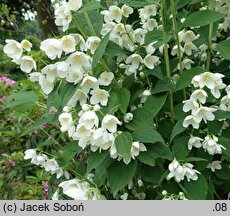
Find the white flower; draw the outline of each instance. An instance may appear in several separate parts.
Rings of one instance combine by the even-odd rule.
[[[101,39],[99,37],[95,36],[90,36],[87,40],[85,44],[85,48],[86,50],[90,50],[90,51],[93,55],[95,52],[95,51],[99,45],[101,41]]]
[[[80,47],[80,50],[83,51],[85,50],[85,41],[83,37],[81,36],[83,35],[77,34],[69,34],[74,37],[76,44],[77,45],[81,46]]]
[[[125,4],[124,4],[121,9],[122,13],[123,16],[127,18],[128,18],[130,14],[132,14],[134,10],[132,10],[134,9],[130,7]]]
[[[185,171],[184,175],[185,175],[189,183],[191,179],[192,180],[196,181],[198,179],[198,175],[196,174],[200,174],[200,172],[194,169],[193,170],[193,165],[190,163],[185,163],[183,166]]]
[[[78,138],[78,139],[82,137],[89,137],[91,133],[91,131],[86,128],[85,124],[81,124],[83,123],[77,125],[76,133],[75,131],[74,136]]]
[[[58,118],[61,125],[60,131],[61,130],[63,132],[67,131],[72,125],[73,121],[72,115],[69,113],[63,113],[59,115],[59,118]]]
[[[128,70],[131,74],[132,73],[136,72],[136,71],[139,67],[140,63],[144,62],[143,61],[142,57],[138,54],[133,54],[127,58],[125,62],[127,63],[125,64],[131,64],[131,65]]]
[[[147,34],[147,30],[141,28],[137,28],[133,33],[133,35],[132,35],[135,42],[140,43],[138,44],[143,45],[145,41],[145,35]]]
[[[150,18],[150,16],[156,16],[157,12],[157,10],[156,5],[152,4],[150,5],[148,5],[143,8],[139,9],[139,15],[141,19],[142,22],[144,22]]]
[[[100,85],[105,86],[109,86],[112,81],[114,77],[114,74],[111,72],[104,72],[102,73],[101,73],[98,79],[99,86]]]
[[[63,193],[72,198],[75,200],[87,200],[86,191],[85,193],[86,188],[84,188],[82,184],[76,179],[71,179],[73,180],[64,181],[57,186],[62,187],[63,191]]]
[[[189,125],[192,125],[193,128],[198,129],[199,127],[200,120],[193,115],[190,115],[186,117],[183,122],[183,127],[187,128]]]
[[[179,181],[184,180],[185,170],[181,164],[180,166],[180,163],[175,159],[169,164],[168,168],[170,172],[167,176],[166,179],[169,180],[174,177],[174,178],[176,182],[181,182]]]
[[[20,59],[19,63],[20,61],[20,68],[23,72],[30,73],[34,68],[36,71],[37,67],[36,62],[34,61],[32,57],[28,56],[24,56]]]
[[[37,155],[38,156],[32,158],[31,163],[32,163],[38,166],[41,165],[39,166],[43,166],[48,159],[48,157],[44,154],[41,154]]]
[[[53,195],[51,199],[54,200],[59,200],[59,189],[57,189]]]
[[[61,57],[62,51],[61,44],[60,40],[52,38],[53,39],[49,38],[51,39],[47,39],[41,42],[41,44],[40,49],[43,50],[50,59],[53,60],[58,57],[59,58]]]
[[[208,121],[213,121],[215,118],[214,114],[212,113],[216,111],[216,110],[217,109],[213,108],[203,106],[199,108],[198,108],[194,115],[195,115],[199,122],[200,121],[203,119],[206,124],[207,122]]]
[[[182,71],[184,68],[188,70],[191,69],[191,64],[195,64],[194,63],[191,59],[185,58],[182,62]],[[180,69],[180,64],[178,64],[178,69]]]
[[[86,112],[82,114],[79,120],[80,125],[81,124],[84,124],[87,129],[89,130],[93,128],[94,126],[98,127],[99,121],[99,120],[95,112],[93,111],[86,111]]]
[[[126,123],[130,123],[128,122],[132,121],[133,117],[133,114],[131,113],[126,113],[124,117],[124,122]]]
[[[216,80],[217,76],[216,78],[215,74],[208,72],[206,72],[200,75],[199,84],[200,88],[202,88],[206,86],[210,89],[214,89],[215,87],[215,83],[217,79]]]
[[[207,168],[210,168],[212,172],[215,172],[215,170],[219,170],[222,169],[221,162],[222,161],[213,161],[213,162],[208,164]]]
[[[33,82],[38,82],[40,78],[41,74],[40,72],[34,72],[29,74],[29,79]]]
[[[212,135],[207,135],[205,138],[204,142],[203,143],[203,147],[205,150],[206,151],[211,155],[217,154],[221,154],[222,152],[222,148],[225,149],[223,146],[217,143],[218,142],[218,138],[216,136]]]
[[[139,142],[140,141],[137,141],[132,143],[131,152],[131,157],[134,159],[138,156],[140,151],[147,151],[147,150],[144,144]]]
[[[112,133],[116,132],[117,130],[117,125],[121,125],[122,124],[118,119],[118,118],[112,115],[108,114],[105,116],[104,117],[102,121],[102,127],[105,131],[106,129]]]
[[[202,75],[197,75],[195,76],[194,76],[191,82],[192,83],[194,87],[199,87],[200,76]]]
[[[41,73],[46,75],[47,80],[50,82],[54,82],[55,79],[57,75],[56,69],[56,65],[52,64],[45,66],[41,71]]]
[[[65,31],[69,28],[69,24],[70,24],[72,20],[72,16],[69,6],[66,4],[63,5],[57,8],[57,10],[55,10],[55,23],[57,26],[61,26],[63,31]]]
[[[147,68],[152,69],[159,63],[159,57],[150,55],[149,53],[144,59],[144,63]]]
[[[158,24],[156,20],[152,18],[150,19],[148,19],[145,23],[144,22],[142,26],[143,28],[144,29],[145,29],[149,31],[153,31],[156,27],[157,29]]]
[[[191,43],[186,43],[184,46],[184,51],[188,56],[192,55],[192,51],[194,50],[195,52],[197,49],[197,48],[194,44],[190,42]]]
[[[54,159],[50,159],[46,161],[43,166],[44,166],[45,170],[48,172],[49,171],[53,171],[57,169],[58,167],[59,169],[59,166],[56,160]]]
[[[226,111],[230,111],[230,94],[229,94],[225,96],[221,99],[220,105],[220,109]]]
[[[85,54],[82,52],[77,51],[73,53],[67,58],[66,62],[70,64],[73,69],[78,71],[82,69],[83,68],[89,69],[91,66],[90,61],[90,57]]]
[[[46,76],[41,75],[39,78],[39,83],[42,89],[42,90],[45,94],[49,94],[54,88],[54,83],[49,81],[44,77]]]
[[[150,55],[154,53],[156,50],[156,48],[154,46],[155,42],[153,42],[151,43],[146,46],[146,50],[147,54],[151,54]]]
[[[197,148],[200,148],[202,146],[201,141],[202,141],[204,140],[198,137],[193,136],[191,135],[190,139],[188,141],[188,148],[190,151],[193,147],[193,146]]]
[[[197,89],[199,90],[195,90],[190,97],[191,100],[195,101],[199,100],[203,105],[206,101],[207,96],[208,97],[207,93],[202,89]]]
[[[30,159],[31,159],[37,156],[37,154],[35,149],[29,149],[25,151],[25,154],[24,158],[25,160]]]
[[[99,87],[98,81],[97,78],[96,78],[92,76],[85,76],[81,84],[81,89],[86,93],[88,93],[90,89],[98,89]]]
[[[67,4],[70,9],[70,10],[75,11],[79,10],[81,8],[82,4],[82,0],[69,0]]]
[[[187,31],[185,31],[185,32],[181,34],[179,32],[180,37],[180,41],[182,41],[186,43],[190,43],[197,39],[197,37],[194,33],[193,31],[189,30]]]
[[[73,107],[75,107],[78,101],[79,101],[81,106],[86,103],[88,97],[86,93],[84,93],[81,89],[77,89],[73,96],[72,96],[68,102],[68,106]]]
[[[140,103],[144,103],[151,94],[151,91],[147,89],[148,90],[144,90],[142,94],[140,99]]]
[[[96,104],[100,104],[99,103],[104,106],[106,106],[108,102],[109,94],[106,90],[98,89],[93,90],[91,91],[91,95],[92,95],[90,99],[90,103],[94,105]]]
[[[21,44],[18,42],[14,40],[6,39],[5,43],[6,42],[7,43],[4,47],[3,49],[4,53],[8,55],[10,58],[18,60],[21,58],[23,52],[23,48]]]
[[[228,85],[225,89],[226,92],[229,96],[230,94],[230,85]]]
[[[31,51],[32,45],[28,40],[23,40],[22,39],[21,44],[23,48],[24,49],[29,52]]]
[[[189,112],[191,109],[192,111],[193,116],[194,114],[197,110],[199,108],[199,104],[195,101],[190,99],[182,102],[184,103],[183,107],[183,111],[185,112]]]
[[[76,48],[76,42],[73,36],[69,35],[65,35],[67,36],[63,36],[60,41],[62,50],[66,53],[64,54],[67,54],[75,51],[76,50],[75,46]]]
[[[180,45],[178,49],[178,45],[176,45],[172,48],[171,53],[172,57],[173,56],[177,55],[178,57],[179,49],[180,47],[180,53],[183,54],[184,50],[182,46]]]
[[[66,77],[66,81],[71,83],[78,84],[83,78],[83,74],[82,70],[79,70],[79,71],[72,69],[74,68],[69,68],[69,71]]]
[[[122,10],[118,7],[114,5],[113,5],[109,7],[109,16],[111,21],[114,20],[118,23],[120,23],[122,18]]]
[[[70,68],[68,63],[64,61],[60,62],[55,63],[56,67],[56,72],[58,77],[61,78],[65,78],[67,75],[69,71],[69,67]]]

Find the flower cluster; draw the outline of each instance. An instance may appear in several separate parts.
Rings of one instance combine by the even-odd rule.
[[[226,86],[223,82],[222,77],[223,79],[224,75],[217,73],[206,72],[199,75],[197,75],[192,79],[192,83],[195,88],[199,88],[194,91],[191,95],[189,100],[184,101],[183,112],[187,112],[191,111],[191,115],[189,115],[184,119],[183,126],[187,128],[191,124],[193,128],[198,129],[202,120],[206,123],[208,122],[206,121],[212,121],[215,119],[215,115],[213,114],[217,109],[213,107],[209,107],[202,105],[206,103],[206,98],[207,100],[208,95],[204,88],[206,87],[206,88],[210,90],[211,94],[216,98],[220,98],[221,94],[220,95],[220,90],[224,89]]]
[[[177,193],[179,194],[170,194],[165,190],[163,190],[162,193],[163,197],[164,196],[162,200],[189,200],[184,196],[186,195],[182,192]]]
[[[49,159],[47,156],[47,155],[39,153],[38,155],[35,149],[29,149],[25,151],[25,154],[24,159],[26,160],[31,159],[31,163],[36,165],[39,166],[43,167],[47,172],[51,172],[51,174],[56,174],[56,178],[58,179],[62,177],[64,175],[68,180],[69,176],[69,173],[66,171],[62,171],[64,170],[60,167],[55,159]]]
[[[169,180],[172,178],[174,178],[176,182],[180,182],[180,181],[184,180],[185,176],[187,179],[187,181],[194,180],[195,182],[198,178],[198,175],[196,174],[200,174],[200,172],[192,168],[195,167],[190,163],[186,163],[182,164],[175,159],[169,164],[168,168],[170,172],[167,176],[166,179]]]

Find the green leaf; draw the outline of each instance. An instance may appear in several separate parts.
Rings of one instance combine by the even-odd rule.
[[[219,52],[221,56],[227,60],[230,60],[230,40],[225,40],[220,42],[219,42],[216,47],[216,48]]]
[[[219,137],[219,139],[218,143],[225,147],[226,150],[223,149],[222,152],[222,154],[230,159],[230,138],[224,137]]]
[[[195,200],[205,200],[208,192],[208,184],[204,176],[199,174],[198,175],[198,180],[194,181],[191,180],[190,182],[185,181],[184,186],[184,187],[187,192],[186,196],[188,199]]]
[[[34,107],[35,107],[37,100],[38,102],[38,97],[34,92],[30,91],[20,91],[22,92],[14,93],[13,93],[8,96],[6,101],[4,105],[4,108],[14,108],[14,110],[20,112],[24,112],[33,108]]]
[[[67,105],[68,102],[73,95],[76,91],[76,85],[74,85],[71,83],[66,82],[62,88],[61,89],[60,95],[61,101],[60,99],[60,104],[62,108]]]
[[[166,94],[162,95],[153,95],[149,96],[144,104],[144,107],[136,109],[133,113],[134,116],[132,121],[129,123],[125,125],[128,129],[133,130],[133,131],[141,129],[144,126],[142,125],[154,127],[153,126],[153,119],[158,113],[161,110],[165,103],[167,96]]]
[[[103,56],[104,53],[107,45],[109,41],[109,39],[110,33],[108,33],[101,41],[95,52],[93,56],[93,60],[92,67],[94,68],[96,66]]]
[[[60,159],[65,163],[69,162],[70,161],[74,158],[76,154],[80,153],[82,150],[82,148],[78,146],[77,142],[75,141],[71,141],[73,142],[68,143],[64,146],[63,153]]]
[[[109,184],[114,197],[116,196],[117,192],[125,187],[131,180],[134,176],[137,168],[137,161],[132,161],[127,165],[126,165],[122,162],[118,162],[116,161],[109,167],[107,171],[108,175],[108,182]]]
[[[157,81],[156,85],[154,87],[151,92],[152,94],[156,94],[158,93],[171,91],[173,89],[173,85],[171,81],[167,78],[163,79],[165,80],[161,80]]]
[[[155,3],[158,1],[152,0],[134,0],[136,1],[130,0],[121,0],[122,5],[123,4],[126,4],[130,6],[130,7],[139,8],[143,7],[147,5],[149,5],[155,2]]]
[[[230,118],[230,112],[228,111],[218,110],[214,112],[215,118],[215,120],[224,120],[228,118]]]
[[[153,144],[157,142],[161,142],[164,143],[164,141],[161,135],[152,127],[147,127],[143,125],[143,126],[139,128],[140,129],[134,131],[132,134],[134,139],[135,139],[141,142],[145,143],[149,143]]]
[[[229,180],[230,178],[230,170],[229,166],[228,166],[225,164],[220,165],[223,167],[219,170],[215,170],[215,175],[219,178],[225,180]]]
[[[176,6],[176,10],[178,10],[184,7],[191,2],[193,1],[191,0],[178,0],[176,3],[175,8]]]
[[[208,130],[210,134],[217,135],[218,135],[218,134],[221,130],[223,126],[224,121],[223,123],[223,121],[213,120],[215,121],[208,122],[207,125]]]
[[[120,104],[119,109],[122,113],[123,114],[125,115],[130,101],[130,92],[129,90],[125,88],[120,88],[122,89],[119,89],[115,91],[117,95],[118,100]]]
[[[99,166],[107,159],[108,155],[108,151],[103,151],[101,152],[97,151],[95,152],[91,152],[89,158],[88,157],[87,169],[86,173],[88,173],[94,169],[95,169]]]
[[[185,131],[187,129],[183,127],[183,121],[185,120],[182,119],[178,121],[175,125],[172,131],[172,133],[170,139],[171,141],[179,134]]]
[[[188,143],[189,137],[183,136],[182,137],[178,137],[180,138],[175,139],[173,144],[172,149],[174,156],[177,160],[186,160],[187,156],[191,153],[190,152],[188,149]]]
[[[184,162],[191,162],[204,161],[208,161],[208,160],[203,158],[197,157],[189,157],[185,159]]]
[[[175,90],[177,91],[189,86],[190,85],[193,78],[193,77],[202,73],[205,72],[205,69],[201,68],[192,68],[192,69],[184,71],[183,72],[180,76],[176,83],[176,87]]]
[[[90,1],[88,1],[84,4],[83,5],[77,12],[77,13],[81,13],[90,11],[97,10],[103,7],[101,5],[98,1],[92,0]]]
[[[158,43],[154,43],[154,47],[158,48],[159,47],[163,44],[163,32],[159,30],[153,30],[155,31],[150,31],[146,34],[145,39],[145,44],[147,45],[153,42],[157,42]]]
[[[48,123],[51,122],[54,117],[53,115],[48,114],[44,114],[42,117],[35,122],[27,129],[22,132],[21,136],[23,136],[29,133],[42,127],[43,125]]]
[[[225,17],[227,15],[217,12],[218,11],[208,10],[204,10],[202,11],[198,11],[193,13],[188,16],[183,24],[183,26],[187,27],[191,27],[202,26],[208,25],[217,21]]]
[[[144,181],[150,182],[156,185],[157,184],[158,184],[161,177],[163,173],[163,171],[159,168],[161,167],[157,167],[143,166],[141,168],[141,175]]]
[[[130,152],[133,140],[133,139],[132,135],[128,132],[123,132],[123,133],[118,135],[115,139],[115,143],[118,154],[124,157],[129,157],[131,156]]]

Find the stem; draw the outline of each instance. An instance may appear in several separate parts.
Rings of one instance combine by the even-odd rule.
[[[105,61],[104,59],[100,59],[102,60],[100,61],[104,69],[108,72],[110,72],[111,71],[109,67]]]
[[[209,30],[208,43],[207,59],[206,66],[206,70],[209,71],[210,69],[211,57],[212,43],[213,26],[213,24],[212,22],[209,26]]]
[[[161,10],[162,18],[163,32],[164,50],[164,57],[166,66],[166,70],[167,76],[171,81],[171,77],[170,66],[169,59],[168,46],[167,41],[168,41],[167,37],[166,26],[165,13],[166,9],[165,0],[162,0],[161,3]],[[171,120],[174,125],[174,111],[173,98],[173,94],[171,90],[169,93],[170,110],[171,116]]]
[[[180,43],[178,33],[178,29],[176,17],[176,12],[175,7],[174,0],[170,0],[171,12],[172,13],[173,27],[175,40],[178,48],[178,52],[179,66],[179,74],[181,75],[183,72],[182,58],[182,54],[180,48]],[[184,88],[183,90],[182,89],[183,93],[184,100],[186,100],[186,93]]]
[[[87,12],[83,12],[85,18],[90,30],[92,35],[97,35],[95,31],[89,16],[88,17],[88,13]]]

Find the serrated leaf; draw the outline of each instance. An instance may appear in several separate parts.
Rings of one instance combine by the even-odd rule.
[[[114,197],[116,196],[117,192],[125,187],[131,180],[134,176],[137,168],[137,161],[132,161],[127,165],[126,165],[122,162],[118,162],[116,161],[109,167],[107,171],[108,175],[108,182],[109,184]]]
[[[192,68],[192,69],[184,71],[183,72],[180,76],[176,83],[176,85],[175,90],[177,91],[189,86],[190,85],[193,78],[193,77],[202,73],[206,71],[205,70],[204,68]]]
[[[183,127],[183,121],[185,120],[182,119],[178,121],[175,125],[172,131],[172,133],[170,137],[171,142],[178,134],[179,134],[185,131],[187,129]]]
[[[128,132],[123,132],[123,133],[118,135],[115,139],[115,143],[117,151],[118,154],[124,157],[131,157],[131,156],[130,152],[133,140],[133,139],[132,135]]]
[[[92,67],[93,68],[96,66],[103,56],[106,49],[106,47],[109,41],[110,33],[110,31],[101,41],[95,52],[93,56],[93,60]]]
[[[95,169],[103,163],[107,158],[109,154],[108,155],[108,151],[104,151],[100,152],[96,151],[98,152],[91,152],[89,157],[88,160],[86,173],[88,173],[94,169]]]
[[[216,47],[216,48],[219,52],[222,57],[228,60],[230,60],[230,40],[225,40],[220,42],[219,42]]]
[[[184,186],[185,189],[187,193],[186,196],[188,199],[195,200],[205,200],[208,192],[208,184],[204,176],[199,174],[198,175],[198,179],[196,181],[192,181],[192,180],[189,182],[185,181]]]
[[[63,152],[61,158],[61,160],[65,163],[69,162],[70,161],[74,158],[76,154],[80,153],[82,150],[82,148],[78,146],[77,142],[75,141],[71,141],[73,142],[67,143],[64,147]]]
[[[202,26],[208,25],[217,21],[225,17],[227,15],[217,12],[218,11],[208,10],[201,10],[203,11],[198,11],[193,13],[188,16],[183,24],[183,26],[187,27],[191,27]]]

